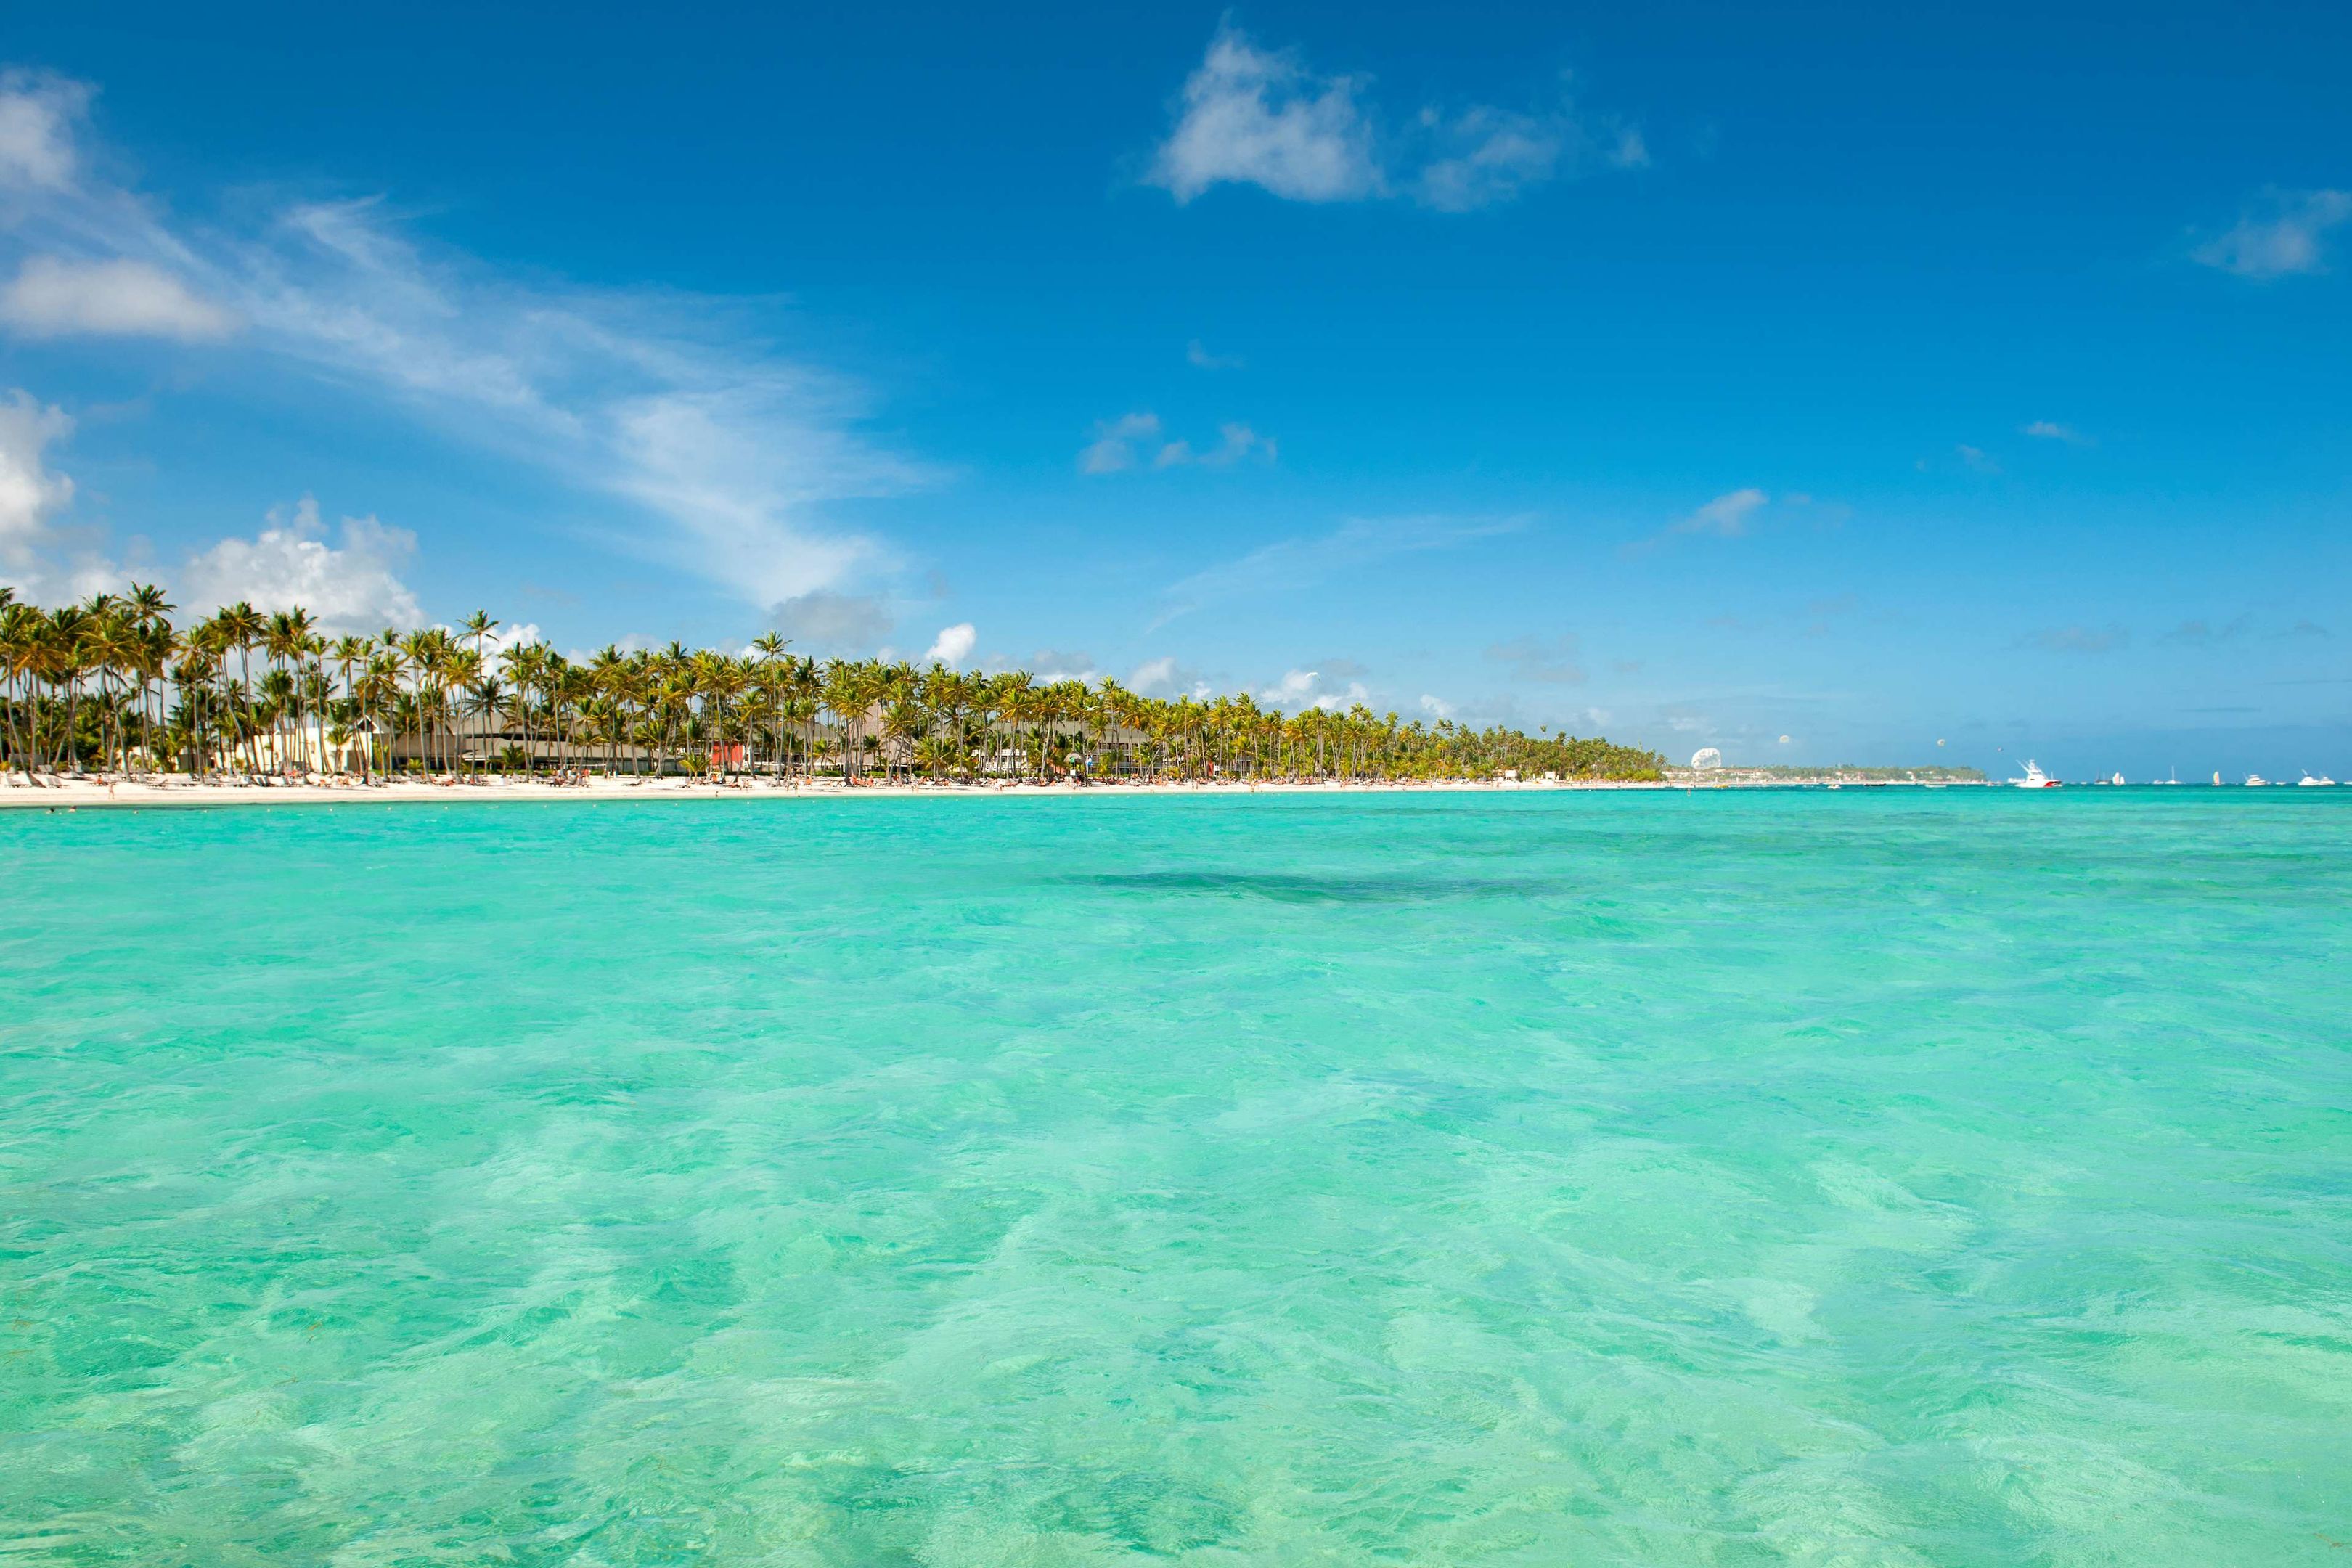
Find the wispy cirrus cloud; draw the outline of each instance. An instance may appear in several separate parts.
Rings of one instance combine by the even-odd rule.
[[[0,77],[0,254],[14,279],[0,295],[0,321],[21,334],[150,336],[297,365],[337,386],[378,399],[453,439],[485,447],[622,504],[610,542],[763,606],[828,589],[887,564],[888,552],[835,519],[842,503],[905,493],[932,480],[930,471],[862,435],[868,397],[852,380],[775,351],[761,334],[772,302],[701,299],[655,289],[594,289],[528,279],[415,236],[381,198],[287,202],[236,227],[181,222],[145,195],[100,177],[88,151],[89,85],[19,72]]]
[[[2246,209],[2231,228],[2190,250],[2190,258],[2198,263],[2256,281],[2326,271],[2326,236],[2352,219],[2352,191],[2324,189],[2296,192],[2271,190]]]
[[[1756,487],[1746,487],[1715,497],[1675,523],[1667,531],[1672,533],[1710,535],[1719,537],[1740,537],[1749,532],[1758,513],[1770,502],[1769,494]]]
[[[1326,535],[1275,542],[1180,580],[1164,592],[1162,611],[1152,624],[1155,629],[1179,616],[1216,603],[1309,587],[1337,574],[1395,557],[1456,548],[1524,529],[1528,519],[1467,520],[1441,517],[1415,517],[1391,520],[1351,520]]]
[[[1681,536],[1742,538],[1752,532],[1767,510],[1774,505],[1774,497],[1759,488],[1748,486],[1717,495],[1654,534],[1621,544],[1619,553],[1631,560],[1662,550]],[[1789,506],[1811,505],[1811,495],[1784,495],[1780,501]]]
[[[1283,199],[1309,202],[1355,201],[1401,195],[1440,211],[1466,211],[1511,200],[1534,185],[1591,167],[1634,168],[1649,163],[1640,132],[1612,118],[1581,115],[1565,91],[1550,105],[1523,111],[1480,104],[1455,110],[1428,106],[1391,131],[1367,100],[1369,77],[1319,74],[1295,51],[1265,48],[1229,22],[1221,24],[1181,90],[1173,127],[1156,152],[1145,178],[1183,205],[1220,184],[1252,184]]]
[[[2034,438],[2050,440],[2078,447],[2089,447],[2096,444],[2093,438],[2063,424],[2047,420],[2035,420],[2021,426],[2021,433]]]

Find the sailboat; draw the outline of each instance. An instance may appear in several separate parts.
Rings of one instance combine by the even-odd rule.
[[[2025,775],[2007,781],[2014,787],[2024,788],[2054,788],[2060,786],[2060,781],[2050,778],[2040,769],[2034,761],[2029,760],[2025,766]]]
[[[2212,785],[2217,787],[2221,786],[2223,783],[2221,776],[2218,770],[2213,773],[2211,780]]]

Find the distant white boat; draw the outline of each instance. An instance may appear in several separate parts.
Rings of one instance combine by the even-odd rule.
[[[2219,771],[2215,771],[2212,775],[2211,782],[2214,786],[2221,786],[2224,783]]]
[[[2299,782],[2300,786],[2306,787],[2332,785],[2336,783],[2332,778],[2323,776],[2314,777],[2306,769]]]
[[[2012,787],[2037,789],[2060,787],[2060,782],[2047,776],[2032,759],[2025,765],[2024,776],[2011,779],[2008,781]]]
[[[2267,785],[2269,782],[2257,773],[2249,773],[2244,782],[2245,787],[2263,787]]]
[[[2126,782],[2125,776],[2119,772],[2116,772],[2109,782],[2115,785],[2124,785]]]

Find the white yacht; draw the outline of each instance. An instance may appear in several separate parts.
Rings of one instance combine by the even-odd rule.
[[[2244,783],[2245,787],[2263,787],[2268,785],[2269,782],[2259,774],[2250,773],[2246,777]]]
[[[2037,789],[2059,787],[2060,782],[2047,776],[2033,760],[2029,760],[2025,766],[2024,775],[2008,781],[2012,787]]]
[[[2332,778],[2325,776],[2314,777],[2306,769],[2299,782],[2300,786],[2306,787],[2333,785],[2335,782]]]

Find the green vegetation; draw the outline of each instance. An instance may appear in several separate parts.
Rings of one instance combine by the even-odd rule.
[[[0,683],[7,768],[27,771],[174,771],[204,776],[327,772],[378,776],[388,771],[800,774],[829,770],[851,779],[1410,780],[1497,777],[1648,780],[1663,777],[1663,757],[1603,741],[1401,720],[1361,707],[1284,713],[1249,696],[1154,700],[1116,684],[793,656],[772,634],[739,655],[681,647],[627,654],[614,646],[576,663],[540,642],[491,647],[499,624],[479,611],[461,626],[326,639],[302,609],[266,614],[239,603],[178,630],[161,590],[146,587],[45,611],[0,588]]]

